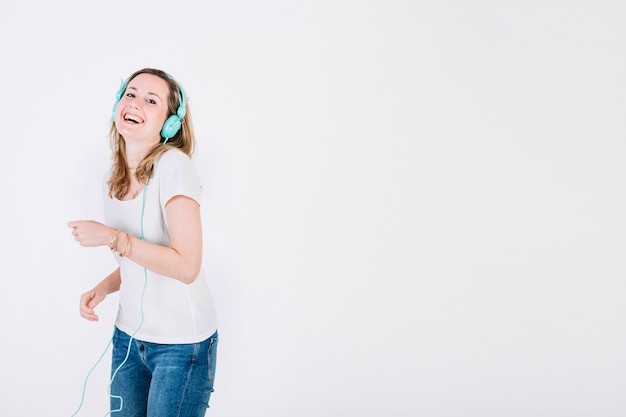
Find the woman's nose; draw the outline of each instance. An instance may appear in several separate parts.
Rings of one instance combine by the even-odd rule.
[[[140,107],[140,103],[138,99],[136,98],[131,98],[130,101],[129,106],[134,108],[139,109]]]

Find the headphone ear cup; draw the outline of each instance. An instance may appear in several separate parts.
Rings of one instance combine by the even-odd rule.
[[[112,121],[115,122],[116,118],[116,112],[117,106],[120,101],[125,90],[128,82],[128,80],[124,80],[116,94],[116,100],[113,107],[112,114]]]
[[[172,115],[164,122],[161,132],[161,136],[166,139],[172,138],[179,130],[181,126],[181,121],[178,115]]]

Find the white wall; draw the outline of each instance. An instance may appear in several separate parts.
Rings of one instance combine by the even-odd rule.
[[[616,1],[435,1],[385,0],[177,2],[153,1],[48,1],[4,3],[0,16],[2,99],[2,211],[0,321],[2,331],[0,414],[69,416],[78,408],[85,377],[109,341],[116,308],[115,295],[100,306],[101,323],[86,323],[77,314],[78,297],[115,267],[106,247],[83,249],[73,241],[65,223],[78,218],[101,220],[100,179],[109,160],[107,129],[114,96],[122,78],[147,65],[162,68],[177,77],[187,89],[200,146],[196,161],[207,186],[204,205],[205,265],[220,315],[220,345],[216,387],[210,417],[403,416],[453,417],[623,416],[626,412],[625,208],[626,28],[626,6]],[[89,380],[80,416],[106,414],[109,358],[107,353]]]

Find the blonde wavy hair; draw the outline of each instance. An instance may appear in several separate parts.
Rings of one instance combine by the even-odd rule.
[[[173,148],[177,148],[191,157],[196,149],[196,144],[191,117],[188,104],[185,102],[186,114],[182,121],[180,130],[163,145],[163,140],[152,149],[148,153],[136,168],[135,175],[139,182],[145,183],[151,178],[156,160],[166,151]],[[112,153],[112,173],[108,182],[109,190],[109,197],[121,199],[128,193],[132,173],[126,161],[126,153],[125,140],[118,131],[114,121],[112,121],[109,134]],[[178,82],[162,70],[151,68],[144,68],[133,73],[126,82],[127,84],[138,75],[146,73],[157,76],[166,81],[169,90],[168,105],[168,114],[166,118],[177,113],[181,98],[181,91]]]

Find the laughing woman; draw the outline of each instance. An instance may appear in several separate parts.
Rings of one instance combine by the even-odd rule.
[[[68,222],[74,237],[82,246],[109,246],[119,266],[93,288],[82,295],[80,301],[80,316],[91,321],[99,320],[94,308],[109,294],[119,291],[119,307],[114,329],[111,377],[111,411],[118,416],[164,416],[199,417],[205,415],[213,388],[218,337],[216,316],[212,296],[202,270],[202,232],[200,203],[202,187],[192,156],[196,145],[185,92],[177,81],[161,70],[146,68],[133,73],[123,84],[117,94],[111,127],[112,164],[103,181],[105,224],[90,220],[80,220]]]

